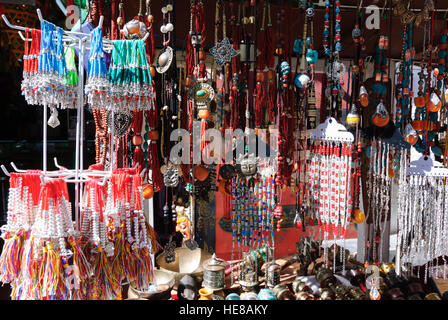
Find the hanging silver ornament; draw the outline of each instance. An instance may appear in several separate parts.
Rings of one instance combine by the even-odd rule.
[[[166,187],[175,187],[178,185],[179,181],[179,171],[178,167],[173,165],[169,163],[170,164],[162,166],[160,170],[163,176],[163,180]]]
[[[51,114],[49,119],[47,123],[50,127],[55,128],[60,125],[60,122],[58,118],[58,112],[56,108],[54,107],[52,107],[51,110]]]
[[[192,87],[191,88],[190,94],[194,100],[197,107],[198,106],[207,106],[214,100],[215,96],[215,92],[212,86],[209,84],[205,82],[199,81],[195,81]]]
[[[113,127],[115,136],[121,137],[127,134],[129,130],[133,120],[133,116],[132,113],[128,112],[115,112],[113,122],[112,119],[112,111],[107,111],[106,116],[106,121],[109,128]]]
[[[155,67],[158,73],[165,73],[170,67],[173,60],[173,50],[170,46],[165,46],[160,52],[156,60],[156,65]]]
[[[146,35],[147,31],[146,24],[136,19],[133,19],[126,23],[121,31],[125,37],[125,38],[130,39],[142,38]]]
[[[328,78],[332,79],[334,81],[340,80],[342,78],[346,71],[346,68],[344,64],[338,61],[334,61],[333,63],[328,63],[325,70]]]
[[[231,44],[229,39],[227,37],[222,40],[222,41],[217,43],[215,46],[210,49],[210,52],[219,66],[222,66],[227,63],[230,63],[232,58],[238,55],[238,52],[234,49],[232,44]]]

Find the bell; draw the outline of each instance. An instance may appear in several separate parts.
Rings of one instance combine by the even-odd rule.
[[[202,287],[216,291],[224,289],[225,283],[224,281],[225,277],[225,264],[224,260],[217,258],[214,253],[211,258],[203,263],[203,268],[204,270]]]
[[[368,93],[365,87],[363,86],[361,86],[360,89],[359,98],[361,106],[366,107],[369,105],[369,100]]]
[[[53,106],[51,115],[47,123],[50,127],[55,128],[60,125],[60,122],[58,118],[58,113],[56,109]]]
[[[410,123],[406,126],[405,130],[405,134],[404,137],[405,141],[409,143],[412,146],[416,144],[418,140],[418,136],[416,131],[414,129]]]
[[[372,121],[374,125],[380,127],[384,127],[388,124],[390,119],[389,114],[386,109],[382,101],[377,105],[377,106],[375,114],[372,117]]]
[[[357,112],[355,104],[353,104],[351,109],[349,113],[347,114],[346,121],[347,125],[353,127],[360,123],[360,117]]]
[[[178,296],[180,300],[195,300],[197,295],[197,285],[195,280],[192,276],[188,275],[184,275],[180,280],[178,286]]]
[[[429,112],[437,112],[441,109],[442,103],[440,99],[436,93],[434,92],[432,92],[430,97],[428,105],[428,108]]]

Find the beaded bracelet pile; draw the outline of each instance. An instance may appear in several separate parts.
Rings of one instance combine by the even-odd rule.
[[[67,69],[64,51],[63,40],[63,29],[47,21],[41,21],[41,40],[38,71],[34,84],[38,89],[35,91],[37,104],[46,106],[53,105],[58,106],[62,108],[73,107],[73,102],[70,98],[70,89],[67,85]]]
[[[88,68],[88,76],[85,88],[85,93],[87,96],[87,101],[92,109],[96,108],[100,109],[106,102],[106,98],[109,87],[109,82],[107,76],[107,68],[103,48],[102,28],[95,28],[91,33],[91,37],[90,41],[91,45]]]
[[[148,110],[152,108],[154,94],[153,90],[149,64],[147,60],[145,43],[140,40],[119,40],[113,41],[113,47],[110,67],[108,73],[109,89],[104,107],[109,110],[113,110],[122,112],[126,111],[141,110]]]
[[[86,182],[81,207],[81,217],[78,225],[73,224],[66,182],[61,179],[45,179],[45,184],[41,184],[41,171],[29,171],[25,173],[11,173],[11,185],[8,203],[8,223],[2,227],[2,236],[5,242],[0,259],[0,280],[11,285],[11,299],[31,299],[59,300],[82,299],[121,299],[121,282],[126,279],[136,290],[147,290],[151,285],[154,278],[150,256],[158,247],[153,230],[148,223],[143,212],[143,194],[140,175],[133,169],[120,169],[113,172],[112,179],[103,187],[93,178]]]
[[[36,97],[35,92],[38,89],[35,84],[36,82],[36,75],[38,72],[38,68],[39,64],[38,59],[40,50],[41,34],[41,30],[33,29],[29,30],[28,27],[25,32],[25,43],[23,61],[24,61],[23,72],[23,79],[21,85],[22,95],[24,95],[26,102],[30,105],[37,105]],[[31,30],[31,46],[29,46],[29,33]]]

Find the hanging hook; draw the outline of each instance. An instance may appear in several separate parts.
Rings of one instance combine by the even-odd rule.
[[[13,168],[16,172],[24,173],[28,172],[26,170],[22,170],[18,169],[18,167],[14,164],[16,163],[12,162],[10,163]]]
[[[106,184],[108,177],[106,176],[104,176],[103,181],[100,183],[97,184],[100,186],[104,186]]]
[[[65,170],[65,168],[58,164],[57,157],[54,157],[54,163],[57,168],[61,170]]]
[[[5,174],[6,175],[10,177],[11,175],[10,174],[4,165],[2,165],[0,166],[2,170]]]
[[[32,41],[32,39],[29,39],[25,38],[25,37],[21,31],[18,31],[18,33],[20,37],[23,41]]]
[[[38,17],[40,21],[41,22],[43,22],[44,21],[40,8],[37,8],[36,10]]]
[[[23,31],[26,31],[26,28],[24,27],[11,24],[4,14],[2,14],[2,18],[7,26],[10,28]]]
[[[104,16],[102,14],[99,19],[99,21],[98,28],[102,29],[103,24],[104,20]]]

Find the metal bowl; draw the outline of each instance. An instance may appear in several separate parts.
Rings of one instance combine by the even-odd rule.
[[[185,275],[189,275],[195,278],[199,281],[202,281],[203,270],[202,266],[203,262],[211,257],[211,254],[204,250],[199,248],[192,250],[183,247],[175,248],[175,258],[174,262],[170,263],[166,263],[164,252],[157,256],[156,261],[157,266],[159,266],[161,271],[167,272],[173,275],[176,283]]]
[[[142,300],[161,299],[166,296],[169,298],[171,289],[172,289],[175,283],[174,277],[171,273],[161,270],[154,270],[154,278],[156,286],[164,286],[166,289],[162,291],[154,292],[150,292],[140,291],[136,289],[129,285],[128,294],[128,300],[132,299],[133,300]]]

